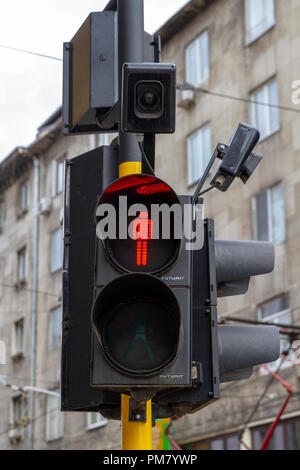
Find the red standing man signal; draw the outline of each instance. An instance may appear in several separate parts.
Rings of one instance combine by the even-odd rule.
[[[148,218],[148,212],[141,212],[139,217],[134,221],[133,226],[133,239],[137,241],[137,266],[142,266],[140,265],[147,266],[148,248],[148,240],[152,240],[153,230],[153,224],[152,220]]]

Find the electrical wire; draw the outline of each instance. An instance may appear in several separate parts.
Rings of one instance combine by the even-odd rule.
[[[293,108],[291,107],[274,104],[251,99],[250,98],[240,97],[235,96],[211,91],[200,87],[195,87],[187,83],[177,84],[177,89],[182,91],[189,90],[217,97],[235,101],[244,102],[250,104],[256,104],[260,106],[263,106],[284,111],[294,112],[300,114],[300,109]]]
[[[153,176],[155,176],[155,174],[154,170],[149,161],[146,155],[143,143],[140,141],[138,141],[138,144],[145,162],[148,168],[149,169]]]
[[[58,298],[59,295],[57,294],[52,293],[44,291],[36,290],[37,289],[32,289],[21,286],[16,287],[16,285],[12,285],[8,284],[0,283],[0,287],[8,288],[12,288],[18,290],[27,291],[33,293],[39,293],[37,294],[52,296]]]
[[[23,53],[32,55],[48,59],[62,62],[64,60],[62,59],[57,57],[46,55],[44,54],[31,51],[18,48],[1,44],[0,43],[0,48],[4,48],[10,50]]]
[[[208,188],[202,192],[200,193],[198,197],[200,197],[206,194],[217,187],[218,185],[218,183],[217,183],[213,185]]]
[[[219,93],[210,91],[210,90],[199,87],[197,88],[191,87],[186,89],[192,90],[213,96],[235,101],[245,102],[246,103],[255,104],[285,111],[294,112],[300,114],[300,110],[293,108],[285,106],[268,103],[255,100],[252,100],[248,98],[239,97],[231,95]],[[4,48],[8,50],[14,51],[48,59],[50,60],[54,60],[59,62],[63,62],[63,59],[57,57],[31,51],[2,44],[0,44],[0,48]],[[185,89],[181,88],[181,84],[179,84],[177,89]]]
[[[253,409],[245,423],[242,430],[241,430],[239,434],[239,439],[241,440],[242,439],[246,429],[251,422],[254,416],[259,408],[269,389],[275,380],[275,376],[274,378],[273,374],[267,383],[259,399],[255,405]],[[284,362],[284,358],[283,360],[282,358],[276,370],[276,374],[278,374],[279,373]],[[291,349],[290,347],[289,352]]]
[[[275,326],[283,330],[281,334],[291,334],[284,331],[285,330],[290,330],[299,331],[300,333],[300,326],[298,325],[293,325],[277,323],[267,322],[269,321],[263,321],[253,320],[241,318],[234,317],[227,315],[223,316],[221,316],[220,319],[221,323],[232,322],[242,323],[254,325],[271,326]],[[300,307],[296,307],[293,309],[288,309],[292,311],[297,309]]]
[[[206,89],[201,88],[197,88],[196,91],[197,91],[214,96],[232,100],[237,101],[249,103],[272,108],[274,109],[278,109],[284,111],[288,111],[298,113],[300,113],[300,110],[298,109],[293,108],[285,106],[272,104],[273,103],[268,103],[250,99],[248,98],[238,97],[230,95],[214,92],[212,92]]]

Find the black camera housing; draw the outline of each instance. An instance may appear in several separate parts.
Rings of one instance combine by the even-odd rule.
[[[263,157],[253,152],[254,148],[260,140],[260,132],[255,128],[241,121],[236,131],[230,140],[228,146],[224,146],[224,151],[222,156],[222,160],[211,182],[211,186],[216,185],[217,189],[223,192],[227,191],[236,177],[239,177],[245,183],[246,183],[261,161]]]
[[[161,64],[151,63],[131,64],[125,63],[123,67],[123,76],[121,124],[121,128],[123,132],[139,134],[140,133],[170,134],[175,132],[176,98],[176,66],[173,64]]]

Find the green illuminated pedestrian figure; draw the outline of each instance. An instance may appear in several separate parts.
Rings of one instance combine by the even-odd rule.
[[[131,325],[130,324],[129,330],[133,330],[135,328],[136,333],[126,352],[123,357],[124,360],[128,358],[134,347],[139,340],[141,340],[144,344],[146,350],[150,359],[152,360],[153,358],[153,354],[150,346],[146,336],[147,330],[148,327],[150,335],[152,332],[152,328],[147,326],[145,319],[141,313]]]

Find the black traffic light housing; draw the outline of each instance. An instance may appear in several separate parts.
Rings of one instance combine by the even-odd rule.
[[[64,236],[65,247],[63,285],[62,385],[62,411],[101,411],[105,416],[120,419],[120,392],[128,393],[139,399],[153,397],[154,417],[165,417],[175,414],[179,416],[196,411],[219,398],[219,383],[225,381],[242,379],[251,376],[252,366],[277,359],[279,355],[279,330],[271,327],[243,327],[217,326],[217,297],[247,293],[250,277],[271,272],[274,266],[274,247],[270,243],[254,242],[215,241],[213,221],[204,221],[203,247],[193,251],[182,249],[185,240],[167,240],[171,247],[168,257],[163,244],[163,263],[159,262],[160,235],[154,242],[151,262],[137,266],[136,240],[98,240],[95,234],[99,207],[110,202],[115,208],[120,196],[127,194],[130,202],[143,203],[148,214],[147,198],[151,196],[148,202],[166,202],[170,206],[178,201],[181,206],[192,203],[191,196],[177,196],[165,182],[149,175],[138,175],[126,177],[111,184],[117,177],[117,147],[111,145],[88,153],[67,162],[66,175]],[[146,329],[147,324],[134,324],[136,308],[146,304],[157,307],[159,311],[152,324],[154,335],[149,337],[151,350],[160,352],[153,363],[142,340],[134,344],[128,357],[124,357],[130,345],[130,326]],[[159,314],[166,316],[161,335],[157,334]],[[127,255],[120,260],[116,248],[111,243],[122,243],[120,251]],[[168,331],[170,341],[164,341]],[[125,324],[121,322],[123,314],[126,318]],[[132,338],[139,332],[135,328]],[[126,256],[131,258],[126,264]]]
[[[176,100],[176,66],[173,64],[140,63],[142,64],[124,64],[123,69],[123,88],[121,100],[121,128],[123,132],[139,134],[146,133],[162,134],[175,132]]]
[[[140,407],[148,399],[153,398],[154,417],[181,416],[198,410],[219,397],[219,382],[249,378],[253,366],[278,359],[279,353],[279,330],[271,327],[234,327],[217,325],[217,296],[245,294],[251,276],[267,273],[273,269],[274,253],[271,245],[247,242],[215,242],[213,220],[203,221],[203,245],[191,250],[184,249],[185,237],[177,238],[173,232],[165,239],[160,231],[157,238],[152,237],[153,221],[149,216],[151,205],[164,204],[169,208],[174,205],[198,205],[201,191],[216,158],[222,160],[211,185],[225,193],[237,176],[246,184],[263,157],[252,152],[259,138],[258,130],[241,122],[228,145],[219,144],[199,184],[194,197],[177,195],[167,184],[154,176],[136,175],[116,181],[118,156],[123,164],[134,157],[140,162],[140,154],[127,155],[127,144],[133,140],[126,133],[143,134],[138,137],[144,161],[150,156],[149,172],[155,167],[155,133],[171,133],[175,131],[176,97],[176,70],[173,64],[158,65],[160,57],[159,39],[143,33],[142,9],[136,12],[136,23],[133,9],[123,2],[110,2],[104,12],[91,14],[71,42],[64,45],[64,76],[63,133],[67,135],[123,131],[118,144],[95,150],[66,163],[64,242],[62,362],[61,371],[62,411],[100,411],[107,417],[120,418],[120,393],[130,394]],[[101,209],[107,204],[116,209],[121,196],[127,196],[131,204],[144,204],[144,209],[126,215],[126,230],[130,225],[133,237],[111,236],[102,239],[103,230]],[[127,22],[134,28],[138,42],[144,43],[144,53],[129,40]],[[189,226],[202,218],[197,206]],[[116,226],[121,225],[122,210],[118,210]],[[130,60],[138,62],[144,58],[150,63],[125,63]],[[144,229],[150,237],[144,238],[140,236]]]
[[[63,277],[63,309],[62,332],[61,375],[61,411],[96,411],[100,409],[108,416],[119,416],[120,402],[120,395],[107,390],[93,389],[90,384],[90,364],[92,345],[92,328],[90,320],[90,314],[93,304],[95,248],[96,239],[95,224],[95,206],[98,196],[107,184],[117,178],[117,149],[112,147],[102,147],[86,153],[66,162],[65,178],[64,211],[64,254]]]
[[[94,341],[91,372],[91,384],[96,387],[121,390],[130,393],[137,388],[155,396],[157,389],[190,387],[192,382],[190,330],[191,314],[191,294],[192,252],[182,248],[185,240],[177,239],[171,230],[171,239],[162,240],[161,225],[157,240],[150,237],[143,249],[142,242],[133,237],[98,240],[95,279],[95,300],[92,312],[92,322],[94,333]],[[166,183],[156,177],[145,175],[133,175],[121,179],[109,186],[100,198],[96,211],[97,227],[106,216],[104,212],[101,217],[98,209],[109,204],[115,208],[117,222],[123,209],[119,207],[120,198],[128,197],[128,209],[133,202],[143,208],[150,222],[151,206],[160,203],[172,209],[176,203],[181,211],[182,205],[191,201],[190,197],[178,197]],[[139,208],[136,215],[128,215],[125,222],[126,230],[139,220]],[[145,250],[143,263],[140,250]],[[117,231],[119,234],[120,226],[118,221]],[[182,227],[182,217],[180,221]]]
[[[252,367],[277,360],[280,353],[280,342],[279,329],[271,326],[240,326],[218,325],[217,304],[217,297],[241,295],[248,292],[250,277],[270,273],[274,268],[274,247],[271,243],[257,242],[220,241],[215,240],[214,229],[214,224],[212,220],[206,220],[204,226],[204,244],[202,249],[193,252],[192,303],[192,319],[191,323],[192,367],[197,378],[193,380],[193,386],[184,390],[173,391],[169,389],[160,392],[152,400],[164,409],[171,409],[176,416],[183,416],[188,413],[194,413],[213,402],[220,397],[219,392],[220,383],[248,379],[252,374]]]

